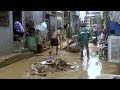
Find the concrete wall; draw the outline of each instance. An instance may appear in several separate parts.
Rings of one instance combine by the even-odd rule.
[[[60,11],[57,11],[57,20],[61,21],[61,26],[57,26],[60,27],[64,28],[64,12]]]
[[[33,19],[35,22],[33,23],[38,24],[40,24],[38,23],[43,22],[43,11],[33,11]]]
[[[80,11],[76,11],[76,15],[79,16],[80,16]]]
[[[22,25],[25,30],[25,13],[26,12],[22,11]]]
[[[12,11],[9,11],[9,26],[5,27],[4,26],[0,26],[0,54],[8,53],[12,51],[13,51],[14,46],[13,41],[13,22]]]

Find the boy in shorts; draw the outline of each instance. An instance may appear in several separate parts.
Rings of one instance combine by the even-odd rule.
[[[58,48],[60,41],[61,43],[60,39],[60,35],[62,28],[60,27],[56,30],[55,31],[52,36],[51,38],[50,45],[50,49],[49,54],[53,54],[52,53],[53,46],[56,46],[56,54],[58,54]]]

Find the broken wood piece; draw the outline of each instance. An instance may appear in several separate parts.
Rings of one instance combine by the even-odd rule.
[[[42,54],[36,54],[36,56],[45,56]]]

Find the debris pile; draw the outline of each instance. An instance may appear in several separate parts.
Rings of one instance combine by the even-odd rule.
[[[67,63],[63,60],[59,59],[56,59],[55,63],[54,64],[57,70],[61,71],[65,71],[70,68],[71,65]]]
[[[36,63],[32,64],[32,65],[29,69],[28,71],[30,75],[35,75],[42,76],[46,76],[47,74],[48,69],[49,69],[47,65],[43,65],[39,63]]]
[[[46,64],[36,63],[32,64],[31,66],[28,70],[28,74],[31,75],[43,76],[44,77],[49,73],[57,72],[62,71],[68,71],[66,70],[71,68],[71,65],[69,64],[64,60],[60,59],[57,59],[53,62],[55,63],[50,63],[46,62]]]

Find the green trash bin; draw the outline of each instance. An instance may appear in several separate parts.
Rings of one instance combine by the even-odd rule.
[[[32,51],[37,51],[36,38],[35,37],[27,36],[26,39],[26,43],[28,48]]]

